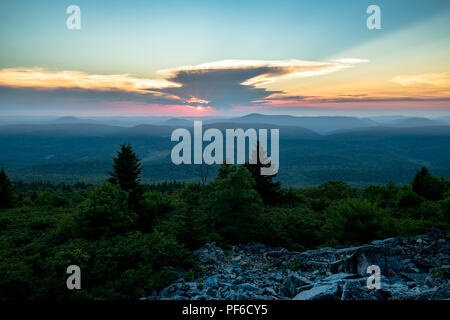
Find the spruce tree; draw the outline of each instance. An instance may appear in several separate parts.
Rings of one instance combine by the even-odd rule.
[[[420,195],[423,195],[426,191],[428,182],[431,178],[432,177],[429,171],[426,167],[422,167],[419,171],[417,171],[413,181],[412,184],[412,188],[414,192]]]
[[[139,159],[136,154],[132,149],[131,144],[121,145],[121,150],[117,153],[117,157],[113,159],[113,172],[109,172],[111,176],[110,181],[119,185],[121,189],[128,192],[133,189],[140,185],[140,175],[142,171],[142,166]]]
[[[138,213],[140,213],[142,207],[143,191],[142,186],[140,183],[140,175],[142,171],[142,166],[139,159],[133,150],[130,144],[122,144],[120,150],[115,158],[113,158],[113,171],[108,173],[112,176],[109,180],[111,183],[119,185],[122,190],[129,193],[129,203],[130,209]]]
[[[3,168],[0,171],[0,208],[12,208],[13,206],[13,199],[12,188],[11,183],[6,174]]]
[[[258,140],[255,148],[250,156],[249,163],[246,163],[245,166],[251,174],[251,175],[255,182],[254,188],[261,197],[265,205],[273,205],[279,203],[281,200],[282,195],[281,190],[281,184],[278,182],[274,182],[273,179],[276,175],[261,175],[261,168],[266,167],[270,167],[270,163],[264,164],[268,161],[267,150],[262,149],[261,155],[259,151],[260,145]],[[251,162],[257,162],[253,164]]]

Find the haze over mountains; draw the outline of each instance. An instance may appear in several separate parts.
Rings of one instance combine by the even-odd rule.
[[[243,128],[280,129],[280,170],[278,176],[286,185],[308,186],[331,180],[343,180],[355,186],[364,186],[389,182],[408,183],[418,168],[426,164],[434,174],[450,178],[450,117],[443,117],[434,119],[398,116],[366,118],[346,117],[301,117],[278,115],[251,114],[241,117],[228,118],[224,117],[184,118],[156,117],[111,117],[81,118],[69,116],[58,118],[27,118],[21,123],[20,118],[9,119],[9,124],[0,124],[0,148],[4,151],[0,155],[0,166],[5,168],[13,179],[34,180],[48,180],[70,183],[81,181],[97,183],[104,179],[111,167],[111,159],[122,143],[131,143],[144,164],[143,179],[147,182],[171,180],[198,181],[198,166],[181,165],[177,167],[170,162],[170,151],[176,143],[169,140],[172,131],[177,128],[187,128],[192,131],[193,120],[203,120],[203,130],[210,128],[226,129]],[[212,167],[210,177],[214,176],[216,169]]]
[[[285,115],[266,115],[253,113],[240,117],[229,118],[225,117],[172,118],[168,117],[106,117],[80,118],[71,116],[49,119],[36,118],[33,122],[31,117],[24,121],[19,118],[11,120],[7,123],[0,123],[0,134],[4,134],[71,135],[79,135],[83,136],[90,135],[134,135],[165,136],[170,134],[174,127],[181,128],[189,128],[193,126],[194,120],[202,120],[204,128],[216,127],[221,129],[232,128],[279,128],[290,136],[296,133],[300,136],[307,135],[311,136],[318,135],[330,135],[336,133],[342,134],[348,130],[352,132],[361,132],[365,129],[375,132],[382,132],[384,127],[389,132],[394,132],[393,128],[410,128],[404,132],[411,133],[417,128],[418,132],[423,132],[422,127],[437,127],[434,132],[441,130],[445,133],[450,123],[450,116],[433,119],[421,117],[388,116],[384,117],[363,118],[340,116],[313,116],[301,117]],[[403,132],[398,129],[398,133]]]

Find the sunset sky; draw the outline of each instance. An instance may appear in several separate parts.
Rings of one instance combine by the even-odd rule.
[[[239,1],[97,1],[88,0],[54,1],[1,0],[0,8],[0,115],[38,115],[111,116],[168,115],[172,116],[237,115],[257,112],[270,114],[317,115],[327,114],[366,115],[400,114],[429,116],[450,115],[450,1],[379,0]],[[81,8],[81,30],[68,30],[66,8],[73,3]],[[381,8],[381,30],[368,30],[366,8],[373,3]]]

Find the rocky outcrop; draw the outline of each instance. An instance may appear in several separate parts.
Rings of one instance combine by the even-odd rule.
[[[433,228],[428,235],[411,238],[399,237],[374,241],[368,245],[340,249],[334,248],[324,248],[302,252],[294,252],[283,249],[273,249],[259,243],[234,246],[226,253],[213,243],[208,244],[193,253],[194,257],[204,268],[204,272],[195,275],[195,281],[188,281],[185,273],[180,274],[179,279],[159,292],[155,292],[145,299],[214,299],[237,300],[256,299],[333,300],[365,300],[402,299],[415,300],[450,299],[450,264],[449,247],[450,231],[444,232]],[[381,287],[377,289],[369,289],[367,285],[368,274],[366,268],[371,265],[377,265],[381,272]]]

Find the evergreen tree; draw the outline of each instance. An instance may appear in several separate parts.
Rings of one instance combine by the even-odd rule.
[[[243,166],[236,166],[222,165],[219,169],[219,174],[213,185],[213,190],[210,194],[209,201],[211,212],[210,216],[214,230],[227,242],[234,243],[242,243],[250,241],[255,241],[255,235],[259,227],[259,218],[263,208],[263,203],[259,195],[254,189],[254,182],[249,171]]]
[[[122,190],[129,193],[129,208],[140,215],[143,209],[143,188],[140,182],[140,175],[142,171],[142,166],[139,159],[133,150],[130,144],[123,144],[120,151],[117,154],[116,158],[113,158],[113,172],[109,172],[111,176],[109,180],[111,183],[119,185]],[[139,218],[138,223],[139,225]]]
[[[113,159],[113,172],[109,172],[111,176],[110,181],[116,184],[120,185],[121,189],[128,192],[134,189],[140,185],[140,175],[142,171],[142,166],[139,159],[136,154],[132,149],[131,144],[121,145],[121,150],[117,153],[117,157]]]
[[[219,179],[223,179],[227,177],[230,172],[234,169],[234,166],[233,166],[227,162],[225,162],[219,167],[218,172],[216,179],[216,181]]]
[[[13,206],[13,199],[12,188],[11,183],[6,174],[3,168],[0,171],[0,208],[12,208]]]
[[[432,176],[426,167],[422,167],[416,174],[412,183],[412,188],[414,192],[420,195],[429,200],[439,200],[444,198],[444,193],[449,189],[449,183],[444,178]]]
[[[420,195],[422,195],[424,192],[426,188],[427,181],[431,176],[430,172],[429,171],[426,167],[422,167],[416,174],[413,181],[412,186],[413,191]]]
[[[281,184],[278,182],[274,182],[273,179],[276,175],[261,175],[261,168],[266,167],[270,167],[270,163],[266,163],[268,162],[267,150],[262,149],[262,154],[258,151],[261,147],[258,140],[255,148],[252,152],[249,163],[246,163],[245,166],[251,174],[251,175],[255,182],[254,188],[261,197],[265,205],[273,205],[281,202],[282,193],[281,190]],[[253,164],[251,162],[257,162]]]

